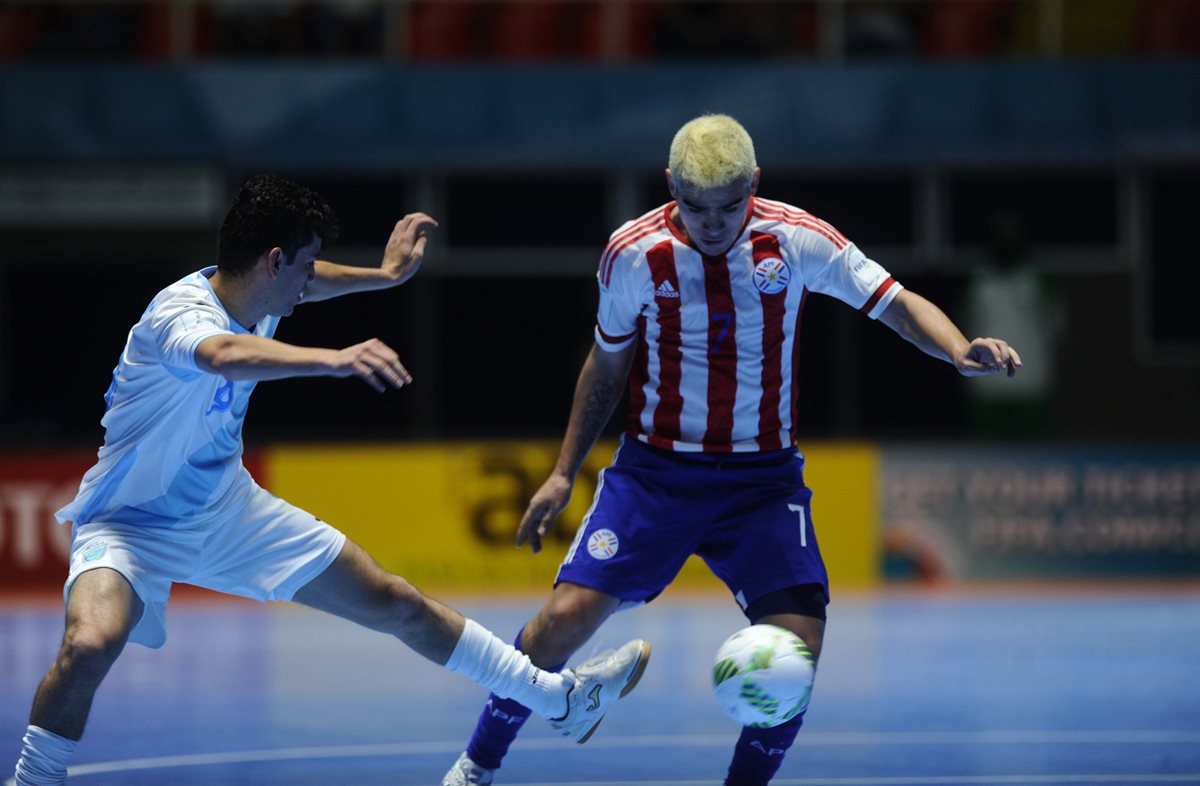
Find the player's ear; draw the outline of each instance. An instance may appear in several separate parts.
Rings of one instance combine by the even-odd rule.
[[[669,193],[674,199],[676,196],[676,191],[675,182],[671,170],[668,168],[664,170]]]
[[[274,247],[267,252],[265,256],[269,274],[273,277],[279,273],[283,263],[283,250],[279,247]]]
[[[759,185],[761,173],[761,167],[755,167],[750,186],[750,194],[755,196]]]

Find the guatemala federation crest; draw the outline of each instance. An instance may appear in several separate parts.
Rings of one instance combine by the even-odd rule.
[[[98,560],[103,557],[107,550],[107,543],[103,540],[99,540],[89,544],[79,555],[77,558],[84,563],[90,563]]]
[[[604,528],[596,531],[589,537],[587,547],[589,554],[597,560],[606,560],[612,558],[617,552],[619,548],[618,536],[610,529]]]
[[[790,267],[779,257],[765,257],[756,264],[753,274],[753,281],[757,289],[761,292],[769,295],[776,294],[786,289],[791,277]]]

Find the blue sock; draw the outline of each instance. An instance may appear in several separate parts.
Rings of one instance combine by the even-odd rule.
[[[479,718],[474,732],[466,751],[471,760],[480,766],[489,769],[497,769],[531,713],[530,709],[515,701],[491,694]],[[521,650],[523,630],[518,634],[513,644],[516,649]],[[561,671],[565,663],[545,669],[556,672]]]
[[[724,786],[766,786],[781,766],[787,750],[792,746],[803,721],[804,713],[779,726],[771,728],[758,728],[744,727],[737,743]]]

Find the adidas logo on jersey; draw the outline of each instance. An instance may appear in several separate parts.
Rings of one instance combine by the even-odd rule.
[[[655,297],[670,298],[679,298],[680,296],[678,291],[674,288],[668,279],[658,286],[654,293]]]

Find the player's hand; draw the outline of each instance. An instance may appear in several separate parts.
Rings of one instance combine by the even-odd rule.
[[[405,216],[397,222],[387,243],[381,266],[385,272],[394,277],[398,284],[403,283],[417,272],[422,262],[429,234],[439,225],[437,221],[423,213],[413,213]]]
[[[1011,378],[1023,364],[1016,350],[1002,340],[993,338],[976,338],[969,344],[961,355],[955,359],[955,364],[962,376],[973,377],[995,374],[1003,371]]]
[[[335,352],[333,360],[330,365],[330,376],[341,377],[358,376],[378,392],[384,392],[388,387],[399,388],[412,382],[412,377],[401,363],[396,353],[388,345],[375,338]]]
[[[528,541],[533,554],[541,551],[541,540],[553,525],[556,518],[568,503],[572,492],[573,482],[562,475],[551,475],[533,496],[519,525],[516,538],[516,545],[519,549]]]

